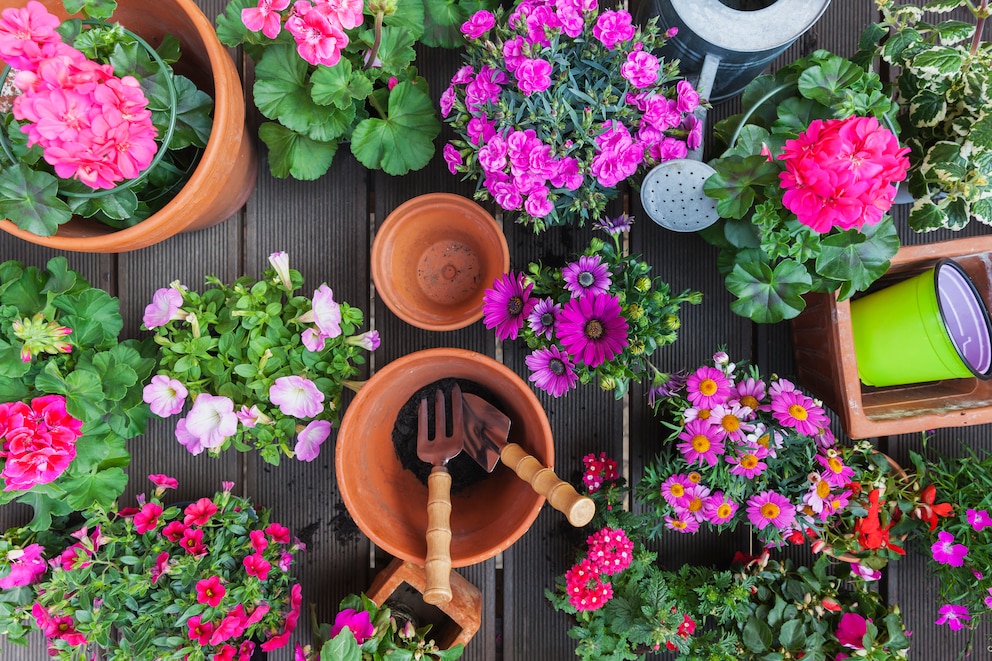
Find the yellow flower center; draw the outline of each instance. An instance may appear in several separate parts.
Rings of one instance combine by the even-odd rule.
[[[697,413],[697,418],[703,420],[709,419],[711,414],[710,410],[706,409],[700,409]]]
[[[760,512],[763,517],[767,519],[774,519],[778,517],[781,511],[780,507],[773,503],[769,502],[762,505],[760,509]]]
[[[805,421],[808,417],[808,412],[806,408],[799,404],[793,404],[789,406],[788,411],[789,415],[793,418],[800,421]]]
[[[840,474],[843,469],[843,464],[838,459],[834,457],[830,457],[827,462],[830,470],[836,474]]]
[[[697,434],[692,438],[691,445],[696,452],[703,453],[708,452],[711,446],[710,440],[704,434]]]
[[[825,480],[821,480],[816,487],[816,494],[821,500],[825,498],[829,495],[830,491],[830,485]]]
[[[700,473],[693,471],[688,474],[688,480],[694,484],[698,484],[702,481],[702,476]]]
[[[756,468],[759,462],[758,457],[753,454],[745,454],[740,461],[740,465],[746,469],[752,469]]]
[[[718,391],[718,385],[715,380],[708,378],[702,380],[699,384],[699,389],[700,393],[707,397],[712,396]]]
[[[740,420],[735,416],[731,414],[727,414],[722,418],[721,425],[728,433],[736,432],[740,427]]]
[[[723,503],[717,508],[716,512],[717,518],[723,519],[728,518],[731,514],[731,506],[727,503]]]
[[[688,509],[691,512],[697,512],[701,510],[703,506],[703,502],[699,497],[694,497],[690,502]]]
[[[688,526],[686,522],[678,519],[674,519],[671,524],[673,528],[679,530],[684,529]]]
[[[759,446],[766,448],[770,448],[770,433],[764,434],[755,441]]]
[[[676,483],[671,485],[669,490],[672,496],[679,498],[685,494],[685,490],[684,486],[678,483]]]
[[[756,411],[759,404],[758,400],[754,396],[746,395],[740,398],[740,404],[749,408],[753,411]]]

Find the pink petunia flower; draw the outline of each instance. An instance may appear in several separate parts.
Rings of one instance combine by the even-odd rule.
[[[223,396],[216,396],[205,393],[201,393],[195,397],[192,409],[185,419],[185,431],[198,439],[203,448],[210,449],[220,447],[227,438],[235,434],[237,430],[238,419],[234,411],[234,405],[231,399]]]
[[[0,588],[5,590],[32,584],[46,572],[48,566],[42,554],[45,549],[38,544],[31,544],[21,549],[15,549],[8,551],[6,557],[10,562],[10,569],[8,574],[0,579]]]
[[[143,401],[148,404],[152,412],[163,419],[182,411],[188,392],[186,388],[181,382],[166,375],[158,374],[153,377],[143,390]]]
[[[329,437],[331,429],[331,423],[325,420],[313,420],[303,430],[298,433],[296,445],[294,447],[294,454],[297,459],[304,461],[311,462],[316,459],[319,454],[321,445]]]
[[[183,298],[181,292],[172,287],[158,289],[153,295],[152,302],[145,309],[143,317],[143,323],[146,329],[150,330],[165,325],[173,320],[186,318],[181,312],[181,307],[183,303]]]
[[[269,391],[269,400],[278,407],[283,414],[299,418],[313,418],[320,414],[323,410],[324,395],[311,380],[297,375],[276,378]]]

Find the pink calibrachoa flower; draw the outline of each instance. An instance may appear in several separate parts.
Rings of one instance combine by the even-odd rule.
[[[992,518],[987,511],[983,509],[981,510],[967,509],[967,518],[968,522],[976,532],[981,532],[987,527],[992,526]]]
[[[159,578],[168,571],[170,555],[167,551],[162,551],[156,558],[155,563],[150,572],[153,584],[157,583]]]
[[[312,418],[318,416],[323,410],[324,395],[311,380],[296,375],[277,378],[269,389],[269,400],[278,407],[283,414],[299,418]]]
[[[578,379],[574,366],[568,354],[562,351],[555,345],[547,347],[542,347],[525,357],[525,363],[532,372],[529,378],[535,385],[555,397],[560,397],[576,386]]]
[[[584,456],[583,461],[585,469],[582,479],[588,493],[594,493],[598,491],[602,488],[604,482],[612,482],[619,478],[618,466],[616,461],[607,457],[606,452],[601,452],[598,457],[592,453]]]
[[[47,571],[48,566],[42,554],[45,549],[38,544],[33,543],[21,549],[14,549],[8,552],[6,557],[10,564],[10,570],[8,574],[0,579],[0,588],[5,590],[32,584]]]
[[[260,530],[253,530],[248,534],[253,548],[256,553],[262,553],[268,546],[268,540],[266,539],[264,531]]]
[[[294,448],[294,454],[296,458],[302,461],[312,462],[319,454],[321,445],[329,436],[331,429],[331,423],[325,420],[313,420],[298,433],[297,442]]]
[[[154,530],[158,527],[159,521],[159,516],[163,513],[162,505],[153,502],[144,504],[140,510],[133,518],[136,532],[143,534]]]
[[[278,36],[282,25],[280,12],[289,6],[289,0],[259,0],[257,6],[243,9],[241,15],[242,21],[246,28],[255,32],[261,31],[267,38],[274,39]]]
[[[578,260],[567,265],[562,271],[562,276],[566,287],[573,297],[590,296],[606,293],[611,285],[611,277],[608,265],[603,263],[602,258],[598,255],[592,256],[581,256]]]
[[[269,524],[265,529],[265,533],[269,535],[273,543],[284,544],[289,544],[291,540],[289,529],[282,525],[274,522]]]
[[[164,492],[165,489],[177,489],[179,485],[176,479],[163,474],[150,474],[148,478],[153,484]]]
[[[764,530],[769,524],[780,530],[788,529],[795,523],[796,509],[787,498],[771,490],[766,490],[755,495],[747,501],[747,512],[749,520],[758,530]]]
[[[226,589],[217,575],[213,575],[206,579],[202,579],[197,582],[195,586],[197,602],[215,608],[218,606],[226,593]]]
[[[271,565],[262,555],[257,553],[244,557],[243,564],[247,573],[252,576],[256,577],[262,581],[267,580]]]
[[[162,529],[162,535],[173,542],[177,542],[182,539],[187,528],[188,527],[179,521],[171,521]]]
[[[202,620],[201,616],[196,615],[187,620],[187,633],[188,637],[191,641],[195,641],[202,646],[207,646],[214,631],[214,626],[211,622]]]
[[[708,497],[703,512],[706,520],[713,525],[720,525],[728,522],[732,520],[738,511],[739,505],[719,490]]]
[[[687,464],[692,465],[696,463],[714,466],[720,461],[718,457],[724,453],[724,443],[719,437],[716,427],[707,420],[696,419],[688,422],[678,436],[683,442],[677,444],[678,449],[684,457]]]
[[[624,570],[630,565],[633,559],[634,545],[623,529],[603,528],[587,538],[588,550],[587,557],[601,574],[612,575]]]
[[[796,429],[801,434],[808,436],[814,436],[821,429],[829,426],[829,419],[823,409],[814,402],[812,398],[798,391],[794,390],[772,395],[771,408],[774,418],[784,426]]]
[[[696,407],[710,409],[714,406],[723,404],[731,394],[731,380],[719,369],[703,365],[688,377],[686,384],[687,399]]]
[[[494,329],[499,340],[516,339],[528,316],[538,301],[529,297],[534,285],[526,279],[524,273],[511,273],[500,275],[494,282],[492,288],[486,290],[483,299],[484,324],[487,329]]]
[[[183,408],[188,392],[185,386],[180,381],[170,378],[166,375],[158,374],[153,377],[143,390],[143,401],[148,404],[152,412],[159,417],[165,418],[180,412]]]
[[[196,556],[200,556],[206,553],[207,549],[203,543],[203,530],[199,529],[187,528],[182,532],[182,537],[178,542],[179,546],[186,550],[190,554]]]
[[[964,563],[964,559],[968,552],[967,546],[960,544],[954,544],[955,538],[951,533],[941,530],[938,534],[938,541],[933,544],[931,549],[934,560],[939,564],[946,564],[955,567],[961,567]]]
[[[992,609],[992,588],[988,588],[987,591],[989,596],[984,597],[984,602],[987,608]]]
[[[217,505],[209,498],[203,497],[187,506],[184,510],[184,515],[183,525],[188,526],[203,526],[208,523],[213,515],[217,513],[218,509]]]
[[[941,606],[938,612],[939,616],[937,620],[935,620],[935,624],[940,625],[946,624],[950,629],[956,631],[965,628],[965,622],[971,619],[968,608],[964,606],[952,604],[946,604]]]
[[[557,334],[565,350],[579,362],[594,368],[620,354],[628,345],[628,325],[617,297],[609,293],[570,299],[564,306],[559,318]]]
[[[195,397],[192,409],[185,419],[185,428],[187,432],[200,440],[203,448],[210,449],[220,447],[227,438],[235,434],[237,430],[238,419],[234,411],[234,405],[231,399],[223,396],[215,396],[204,392]]]

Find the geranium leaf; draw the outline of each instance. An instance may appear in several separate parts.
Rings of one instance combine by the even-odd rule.
[[[278,123],[266,122],[259,127],[259,137],[269,148],[269,163],[270,171],[274,177],[283,178],[290,176],[300,180],[314,180],[325,174],[332,162],[338,146],[336,141],[325,142],[313,140]]]
[[[384,72],[395,75],[404,71],[416,57],[414,46],[415,42],[410,33],[400,28],[383,27],[380,48],[378,54]]]
[[[340,110],[350,110],[352,119],[354,115],[354,105],[356,99],[364,100],[372,91],[372,83],[362,72],[354,72],[350,60],[342,59],[335,67],[318,67],[311,77],[312,84],[311,95],[315,103],[325,106],[333,105]],[[347,128],[347,124],[342,131]]]
[[[890,217],[885,217],[881,222],[863,228],[863,233],[853,229],[821,238],[821,253],[816,260],[816,271],[821,275],[844,283],[838,292],[838,297],[842,300],[847,298],[857,291],[863,291],[888,270],[891,257],[898,251],[900,243],[894,225]]]
[[[52,236],[60,225],[70,220],[72,216],[70,209],[57,195],[59,183],[57,178],[47,172],[37,171],[21,164],[16,164],[0,171],[0,217],[10,219],[20,228],[40,236]]]
[[[865,70],[839,56],[831,56],[819,66],[810,67],[801,74],[798,81],[799,91],[803,96],[828,106],[844,98],[845,91],[859,82],[866,74]]]
[[[127,476],[121,468],[114,467],[95,472],[79,475],[63,482],[67,493],[67,503],[74,510],[82,510],[97,504],[107,507],[122,493],[127,483]]]
[[[130,455],[125,448],[124,440],[111,432],[101,433],[91,433],[87,429],[88,433],[78,439],[76,445],[77,456],[73,462],[71,470],[77,473],[87,473],[98,469],[115,467],[124,468],[130,463]]]
[[[464,37],[460,31],[460,26],[476,11],[481,8],[482,3],[471,3],[479,6],[468,9],[465,2],[460,3],[455,0],[424,0],[425,12],[425,29],[421,41],[428,47],[456,48],[464,44]]]
[[[48,292],[54,294],[60,294],[70,291],[79,282],[83,288],[88,288],[88,283],[80,282],[82,279],[75,271],[69,270],[66,258],[62,255],[49,260],[46,266],[49,276],[41,290],[43,292]]]
[[[244,42],[248,36],[255,36],[253,32],[249,31],[242,19],[242,9],[258,6],[257,0],[228,0],[223,13],[216,17],[216,33],[219,40],[225,45],[233,48]]]
[[[758,323],[774,323],[797,316],[806,307],[801,295],[810,290],[812,279],[803,265],[791,260],[783,260],[772,269],[766,262],[748,262],[736,265],[726,278],[727,289],[739,298],[731,303],[731,309],[737,314],[749,318]]]
[[[61,492],[58,498],[43,492],[36,486],[33,490],[17,498],[18,502],[28,505],[33,509],[33,518],[27,527],[36,531],[47,530],[52,528],[52,516],[62,516],[72,513],[72,506],[63,498]]]
[[[43,370],[37,377],[35,383],[38,390],[45,393],[60,394],[66,397],[66,410],[72,416],[85,422],[99,418],[106,412],[103,390],[101,386],[99,376],[91,370],[77,368],[66,377],[62,376],[54,362],[48,362]]]
[[[764,145],[770,143],[770,136],[769,131],[762,127],[752,124],[748,124],[743,126],[738,134],[734,145],[730,146],[720,158],[725,158],[731,155],[736,155],[742,158],[760,153]]]
[[[386,119],[370,118],[363,121],[356,127],[352,137],[351,148],[354,155],[362,164],[371,169],[381,169],[388,174],[399,175],[424,167],[430,160],[434,153],[433,141],[440,131],[440,124],[435,114],[433,105],[429,97],[409,82],[401,82],[390,92],[388,104],[388,115]]]
[[[13,345],[0,338],[0,377],[4,377],[4,381],[0,381],[0,402],[8,402],[22,399],[27,396],[27,388],[19,379],[25,375],[31,368],[31,363],[22,361],[20,357],[20,346]]]
[[[114,355],[109,352],[103,351],[93,356],[93,365],[98,371],[106,398],[112,402],[117,402],[125,397],[129,389],[137,383],[138,376],[134,369],[129,365],[116,359]]]
[[[91,288],[75,294],[62,296],[54,301],[54,305],[65,313],[59,322],[72,329],[70,340],[77,346],[86,346],[98,348],[108,348],[117,343],[117,338],[123,327],[123,321],[120,315],[119,301],[101,289]]]
[[[420,39],[424,32],[424,4],[420,1],[411,1],[407,2],[397,2],[395,11],[391,14],[384,16],[383,25],[399,28],[409,32],[410,38],[415,41]]]
[[[198,89],[192,81],[185,77],[176,75],[174,79],[177,95],[177,112],[175,129],[169,144],[169,150],[177,150],[188,146],[205,147],[210,134],[212,125],[210,114],[213,108],[213,99],[203,91]]]
[[[138,207],[138,198],[131,188],[117,190],[108,194],[95,197],[70,197],[68,202],[70,210],[77,215],[88,218],[101,213],[114,220],[125,221],[133,217]]]
[[[256,80],[253,89],[255,103],[261,113],[269,119],[275,120],[287,128],[307,136],[317,141],[330,141],[341,134],[337,121],[325,106],[318,105],[311,97],[308,66],[291,45],[277,44],[267,49],[255,68]]]
[[[710,163],[718,171],[704,182],[704,194],[718,200],[717,210],[722,218],[743,218],[754,203],[755,197],[754,188],[777,184],[780,166],[769,162],[766,157],[759,154],[743,158],[736,156],[718,159]]]
[[[777,136],[794,137],[806,131],[812,121],[819,119],[828,119],[833,116],[829,109],[818,103],[814,103],[812,100],[800,97],[793,97],[782,102],[778,107],[778,116],[772,126],[772,131]]]

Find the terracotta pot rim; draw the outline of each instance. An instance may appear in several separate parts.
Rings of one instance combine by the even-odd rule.
[[[399,242],[403,221],[410,217],[413,211],[424,205],[445,205],[458,209],[476,221],[476,228],[482,229],[489,242],[497,244],[499,252],[497,259],[501,273],[506,273],[510,266],[509,248],[503,231],[490,213],[475,201],[464,196],[452,193],[436,192],[416,196],[404,202],[388,214],[376,231],[372,246],[370,259],[371,275],[377,294],[395,315],[410,325],[426,330],[443,331],[457,330],[468,326],[482,319],[481,294],[477,297],[480,304],[461,314],[432,313],[419,307],[417,301],[412,301],[402,295],[390,282],[394,272],[387,260],[389,244]],[[436,309],[443,309],[440,303]]]
[[[362,417],[383,390],[393,388],[398,377],[410,379],[421,367],[440,364],[444,361],[461,363],[466,368],[481,368],[494,371],[502,383],[512,388],[537,421],[539,429],[527,436],[531,452],[547,466],[554,466],[554,449],[552,433],[544,408],[530,387],[511,369],[487,356],[470,350],[455,348],[437,348],[418,351],[398,358],[377,371],[361,388],[344,412],[335,449],[335,469],[338,487],[346,507],[360,529],[376,544],[394,556],[421,565],[426,558],[398,545],[380,532],[365,519],[374,520],[388,529],[382,518],[367,510],[372,509],[363,500],[360,492],[372,478],[346,469],[346,452],[352,452],[351,446],[366,448],[371,446],[375,431],[369,431]],[[493,557],[510,546],[528,531],[546,501],[508,469],[497,469],[509,473],[501,478],[526,494],[527,510],[517,513],[517,523],[508,529],[497,542],[473,552],[459,551],[454,539],[452,545],[452,567],[462,567],[478,563]],[[453,511],[458,509],[457,494],[453,498]],[[419,385],[426,385],[438,377],[429,378]],[[424,487],[424,511],[426,511],[426,487]],[[400,467],[400,472],[412,474]]]

